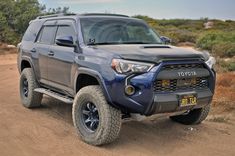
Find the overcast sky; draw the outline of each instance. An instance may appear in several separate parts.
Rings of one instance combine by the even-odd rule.
[[[71,9],[69,10],[76,13],[102,13],[106,12],[111,13],[125,14],[130,16],[139,14],[143,15],[147,15],[151,17],[160,19],[165,18],[167,19],[172,18],[183,18],[198,19],[202,17],[206,17],[220,19],[231,19],[235,20],[235,0],[39,0],[39,3],[46,4],[47,8],[53,8],[67,6]]]

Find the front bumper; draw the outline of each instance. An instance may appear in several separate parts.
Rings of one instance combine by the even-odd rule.
[[[168,63],[164,63],[164,62],[154,67],[150,72],[138,75],[129,76],[121,75],[116,74],[114,79],[105,83],[107,90],[111,99],[111,103],[116,106],[122,109],[123,111],[131,113],[138,113],[144,115],[150,115],[160,113],[175,112],[185,110],[189,110],[202,107],[210,103],[213,97],[215,85],[215,78],[216,76],[214,71],[208,68],[210,75],[209,80],[209,84],[207,89],[199,90],[193,90],[197,95],[197,105],[193,106],[181,107],[179,105],[179,101],[178,94],[186,94],[193,91],[180,91],[169,93],[156,93],[154,90],[154,82],[157,76],[160,71],[161,67]],[[136,89],[136,93],[130,97],[126,95],[124,89],[127,84],[133,85]],[[184,62],[182,63],[193,63],[191,62]],[[178,62],[181,63],[183,62]],[[203,63],[205,62],[200,62]]]
[[[155,94],[153,104],[149,111],[149,114],[163,113],[176,112],[186,110],[191,110],[196,108],[200,108],[208,104],[212,101],[213,93],[208,89],[206,90],[195,91],[195,92],[197,95],[197,105],[180,107],[179,100],[179,94],[187,94],[192,92],[182,92],[166,94]]]

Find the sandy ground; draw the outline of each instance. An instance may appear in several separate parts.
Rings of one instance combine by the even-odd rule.
[[[187,126],[175,123],[166,118],[160,118],[152,117],[140,122],[134,121],[127,121],[123,122],[120,138],[114,143],[100,147],[93,147],[82,142],[76,134],[72,124],[71,113],[71,106],[52,99],[47,97],[43,98],[43,105],[41,108],[29,110],[22,106],[19,99],[18,86],[19,75],[16,66],[16,54],[0,55],[0,140],[0,156],[30,156],[35,155],[60,156],[107,155],[131,155],[135,156],[158,155],[165,155],[163,156],[173,155],[188,156],[209,155],[230,156],[235,155],[235,123],[234,114],[230,115],[229,120],[224,121],[212,119],[214,115],[210,115],[208,120],[197,126]]]

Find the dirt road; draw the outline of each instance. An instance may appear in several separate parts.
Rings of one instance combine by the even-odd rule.
[[[94,156],[105,155],[115,155],[119,156],[126,155],[140,156],[153,155],[165,155],[163,156],[173,155],[188,156],[209,155],[230,156],[235,155],[235,124],[234,113],[230,116],[229,120],[224,121],[214,120],[212,114],[208,120],[197,126],[187,126],[175,123],[166,118],[155,119],[155,117],[139,122],[135,121],[125,121],[123,124],[120,137],[115,143],[100,147],[95,147],[85,144],[78,138],[72,125],[71,112],[71,106],[44,96],[42,108],[29,110],[23,107],[20,102],[18,92],[18,81],[19,77],[16,66],[16,55],[11,54],[9,55],[0,55],[0,143],[0,156],[30,156],[45,155],[50,156],[54,155],[59,156],[81,156],[90,155]]]

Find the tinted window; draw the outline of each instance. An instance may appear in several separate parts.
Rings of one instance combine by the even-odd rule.
[[[40,29],[42,24],[41,25],[41,21],[35,21],[37,22],[32,22],[27,29],[23,37],[23,41],[35,41],[37,34],[38,33]]]
[[[54,39],[56,30],[57,27],[55,26],[44,26],[39,36],[38,41],[42,43],[49,44],[51,44]]]
[[[72,26],[59,26],[57,31],[56,38],[59,37],[68,36],[72,36],[75,41],[75,32]]]

